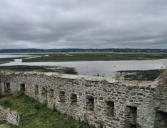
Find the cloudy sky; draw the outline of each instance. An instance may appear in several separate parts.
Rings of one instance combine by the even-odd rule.
[[[167,0],[0,0],[0,48],[68,48],[167,48]]]

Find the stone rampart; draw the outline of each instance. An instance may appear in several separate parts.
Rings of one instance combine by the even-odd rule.
[[[47,103],[48,107],[55,110],[73,117],[74,119],[87,122],[92,125],[99,126],[100,124],[107,128],[167,128],[167,86],[159,86],[156,81],[149,81],[145,82],[141,81],[128,81],[96,77],[92,77],[72,75],[60,75],[52,73],[41,73],[27,72],[23,73],[19,72],[1,72],[0,77],[0,87],[1,95],[18,91],[23,91],[27,95],[37,100],[42,103]]]

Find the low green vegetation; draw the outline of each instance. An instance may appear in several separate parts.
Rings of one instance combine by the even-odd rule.
[[[48,62],[65,61],[103,61],[120,60],[142,60],[159,59],[163,59],[167,58],[167,54],[143,54],[135,53],[131,54],[115,53],[85,53],[81,54],[82,53],[78,54],[49,54],[48,56],[42,55],[40,55],[42,56],[37,58],[23,59],[24,62]]]
[[[14,60],[13,58],[0,58],[0,64],[7,63]]]
[[[122,73],[126,81],[127,80],[133,80],[148,81],[152,81],[159,77],[164,71],[165,70],[148,70],[144,71],[140,70],[142,71],[136,70],[138,71],[133,70],[135,71],[120,71],[121,75]]]
[[[46,105],[43,105],[33,99],[19,93],[16,94],[0,98],[0,105],[1,105],[7,108],[11,108],[12,110],[16,110],[19,114],[21,119],[20,122],[19,127],[10,125],[9,124],[10,128],[95,128],[92,126],[90,126],[82,122],[75,121],[75,120],[70,117],[67,116],[59,113],[60,112],[54,112],[50,109],[47,108]]]

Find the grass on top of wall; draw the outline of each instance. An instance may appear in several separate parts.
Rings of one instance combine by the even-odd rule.
[[[91,126],[89,126],[86,124],[85,123],[76,121],[70,117],[67,116],[59,113],[60,112],[54,112],[50,109],[45,106],[47,105],[43,105],[33,99],[29,97],[24,95],[19,95],[21,94],[17,93],[16,94],[0,98],[0,105],[4,106],[6,108],[11,108],[11,110],[16,110],[19,114],[21,119],[20,122],[19,127],[10,125],[9,124],[10,128],[95,128]]]

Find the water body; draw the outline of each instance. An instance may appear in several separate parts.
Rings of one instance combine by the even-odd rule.
[[[27,55],[15,54],[0,54],[0,58],[15,58],[26,57],[33,56],[31,55]]]
[[[166,69],[167,59],[160,59],[158,60],[139,60],[121,61],[83,61],[65,62],[24,62],[17,60],[17,61],[4,64],[1,64],[0,66],[8,66],[21,65],[38,66],[58,66],[71,67],[75,68],[78,73],[84,75],[95,75],[99,74],[101,76],[113,76],[113,73],[114,75],[116,71],[136,70],[145,70],[162,69]]]

